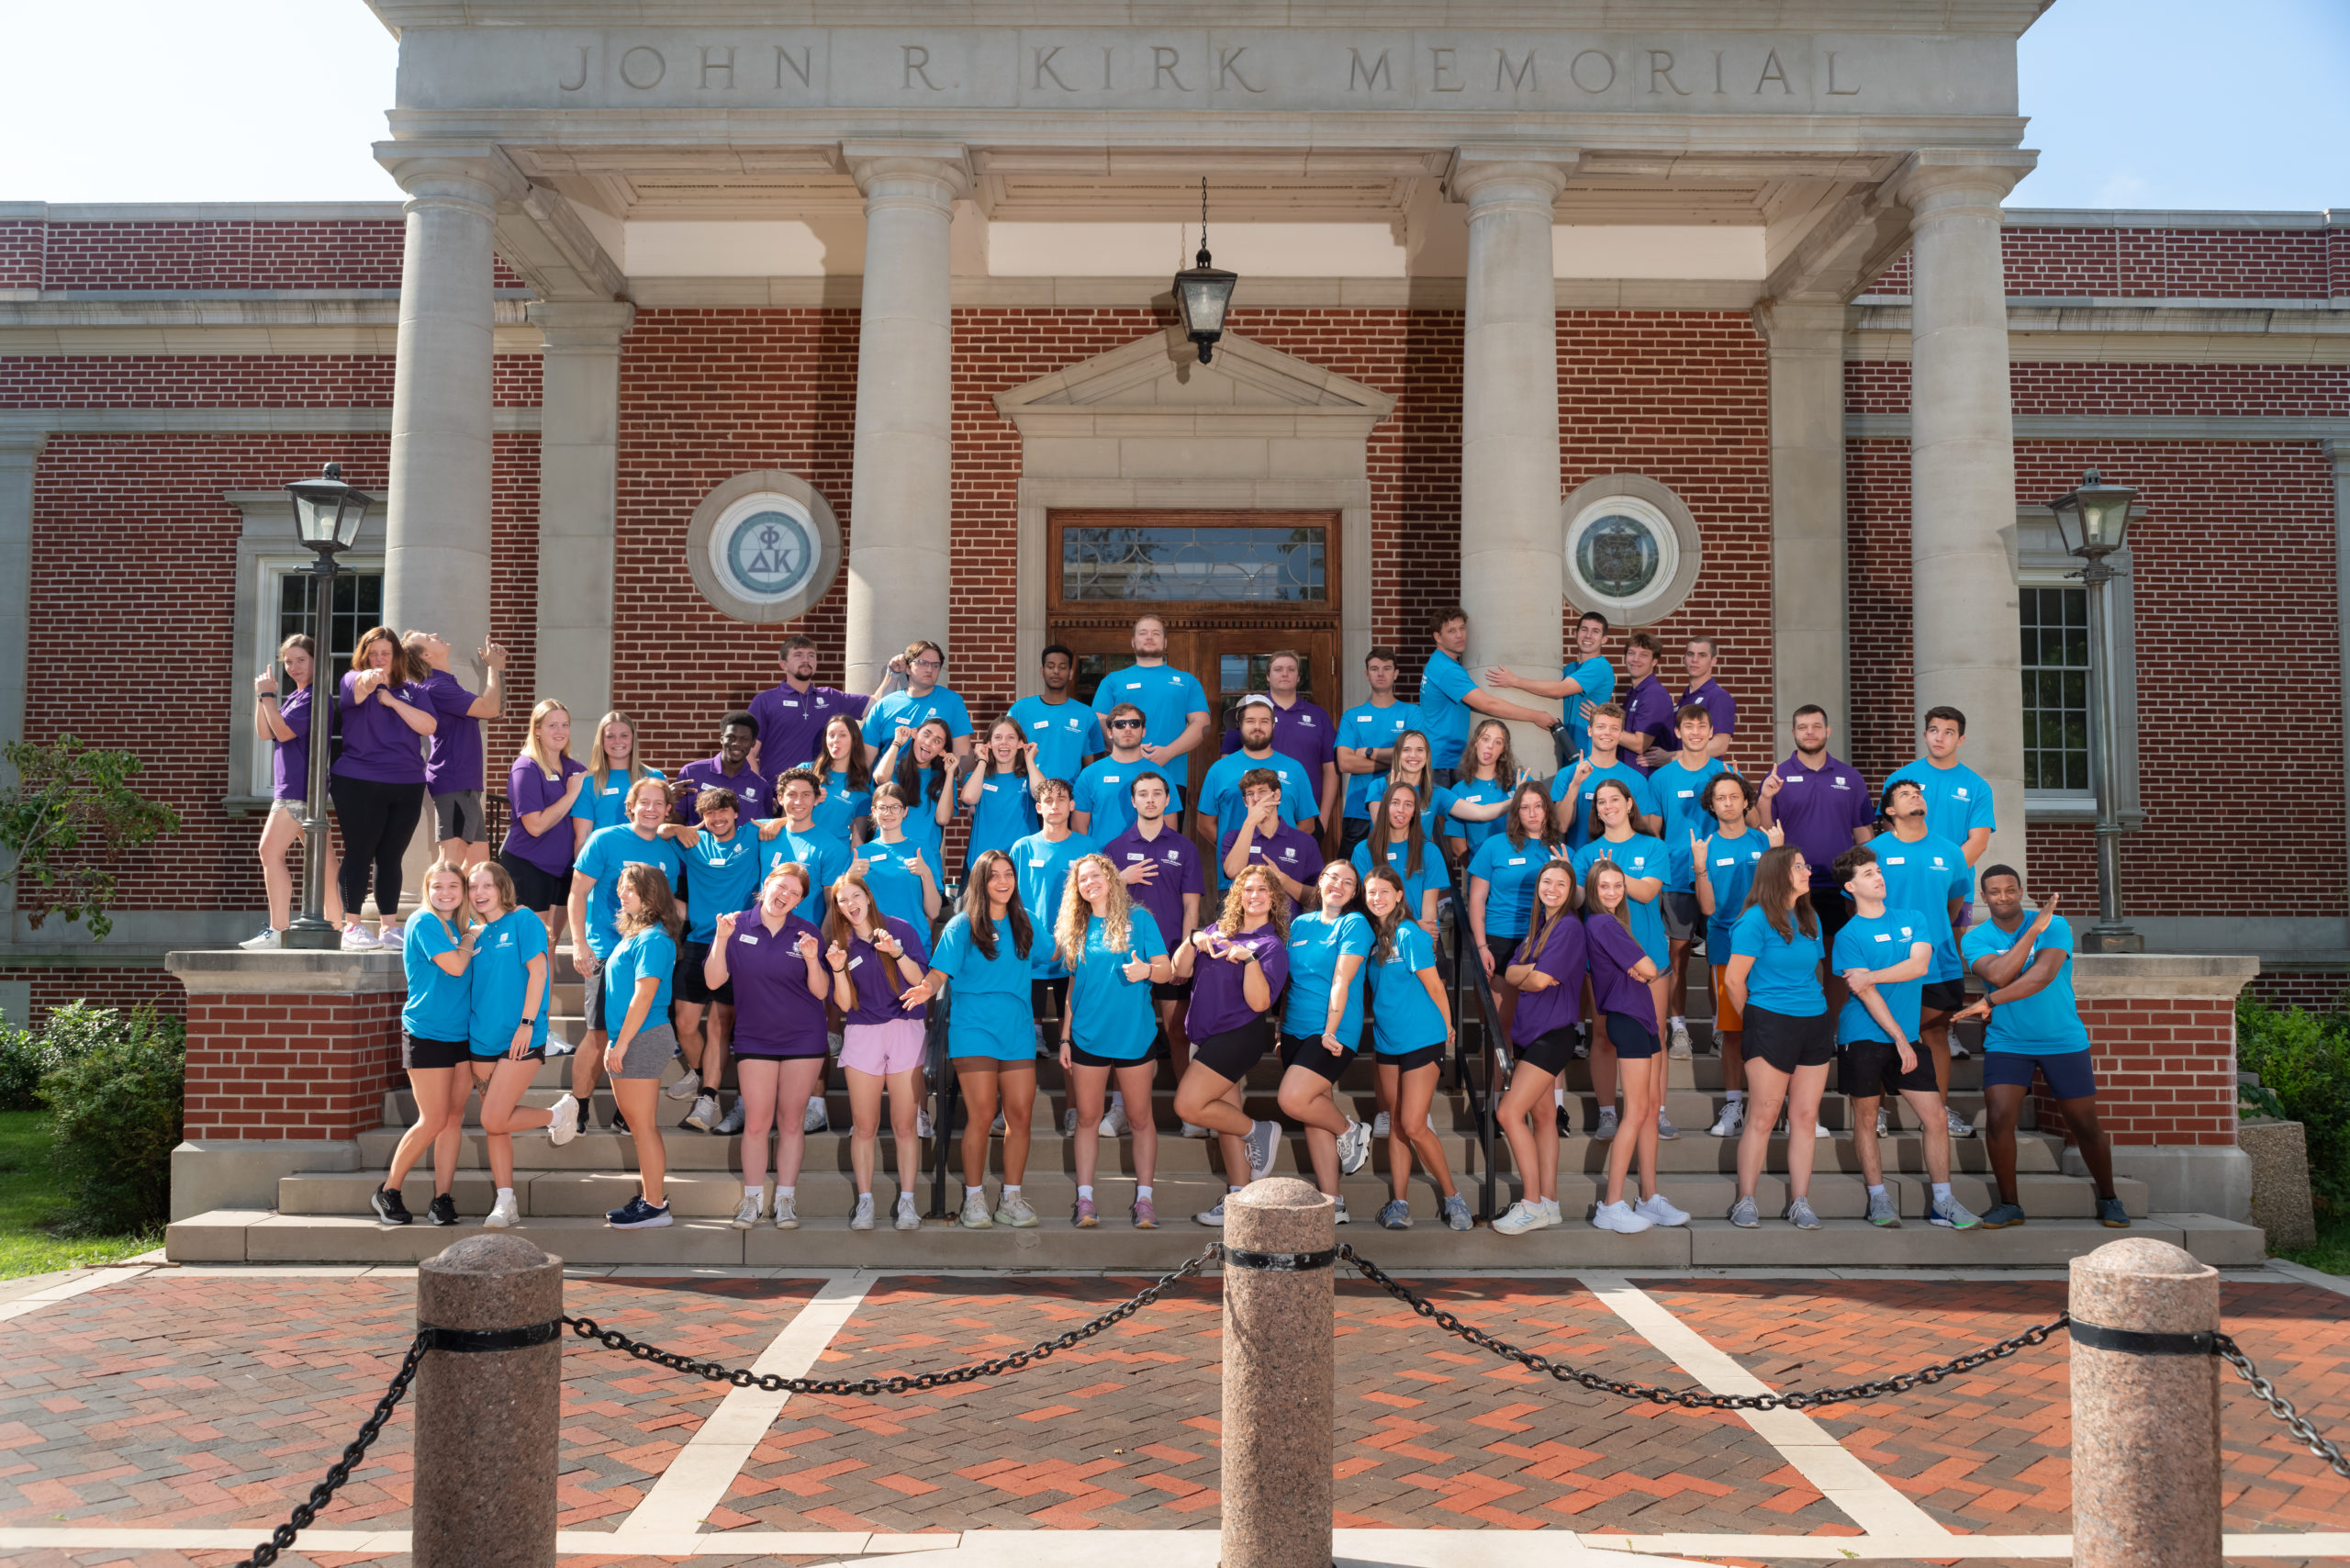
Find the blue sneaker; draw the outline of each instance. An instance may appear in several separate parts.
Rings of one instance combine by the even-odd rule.
[[[671,1224],[672,1217],[669,1206],[666,1203],[657,1206],[648,1204],[640,1193],[621,1207],[607,1212],[608,1224],[614,1228],[631,1229],[666,1226]]]
[[[2097,1199],[2097,1217],[2103,1226],[2109,1228],[2131,1228],[2131,1221],[2121,1200],[2117,1197]]]

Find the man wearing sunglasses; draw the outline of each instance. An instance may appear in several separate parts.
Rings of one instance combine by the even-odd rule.
[[[1123,701],[1109,709],[1103,722],[1111,751],[1082,769],[1074,784],[1072,825],[1098,846],[1116,837],[1134,825],[1136,818],[1130,794],[1132,783],[1144,771],[1158,771],[1144,753],[1147,719],[1138,705]]]

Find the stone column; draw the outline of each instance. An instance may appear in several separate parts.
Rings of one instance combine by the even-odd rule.
[[[2335,531],[2335,561],[2336,612],[2342,676],[2341,700],[2344,716],[2345,775],[2350,775],[2350,441],[2334,441],[2324,443],[2332,476]],[[5,538],[6,501],[5,489],[0,489],[0,538]],[[2350,243],[2335,241],[2336,251],[2350,252]],[[0,657],[5,657],[11,644],[0,639]],[[0,452],[0,464],[6,463],[5,454]]]
[[[1998,816],[1992,845],[1980,863],[2025,867],[2018,593],[2009,547],[2017,519],[2000,199],[2036,161],[2030,151],[1927,149],[1915,153],[1894,183],[1912,216],[1911,529],[1915,711],[1902,715],[1904,756],[1915,754],[1922,713],[1934,705],[1952,704],[1968,715],[1966,759],[1994,789]]]
[[[1844,521],[1844,411],[1843,361],[1845,307],[1838,300],[1764,300],[1752,314],[1768,344],[1772,505],[1773,723],[1770,756],[1781,754],[1790,715],[1806,702],[1822,705],[1840,732],[1849,736],[1853,727],[1849,682],[1846,541]]]
[[[509,700],[520,707],[552,696],[563,701],[573,716],[576,751],[586,744],[598,719],[613,706],[614,556],[620,346],[635,308],[627,303],[539,303],[528,307],[529,319],[543,334],[539,517],[538,585],[534,689]]]
[[[2108,1244],[2071,1261],[2068,1308],[2076,1321],[2071,1336],[2074,1560],[2080,1568],[2219,1568],[2221,1562],[2221,1439],[2219,1360],[2178,1340],[2221,1328],[2219,1271],[2175,1245],[2145,1238]]]
[[[417,1326],[503,1338],[484,1349],[479,1338],[459,1341],[470,1348],[436,1347],[421,1361],[415,1382],[412,1560],[417,1568],[555,1568],[557,1530],[563,1345],[551,1330],[563,1312],[563,1262],[520,1235],[491,1233],[467,1238],[419,1265],[417,1279]]]
[[[968,160],[958,144],[877,142],[844,146],[844,158],[866,199],[867,245],[862,292],[846,598],[846,680],[849,690],[871,690],[890,658],[918,636],[949,644],[952,350],[950,224],[953,201],[969,187]]]
[[[1466,662],[1473,673],[1498,663],[1539,678],[1555,678],[1562,665],[1564,598],[1552,226],[1552,206],[1577,158],[1574,153],[1462,148],[1455,153],[1448,182],[1451,196],[1468,206],[1468,266],[1463,358],[1460,566],[1461,599],[1472,621]],[[1521,759],[1551,756],[1549,734],[1514,724],[1513,748]],[[1512,691],[1510,700],[1539,708],[1540,701]]]
[[[1326,1568],[1333,1560],[1334,1262],[1336,1204],[1305,1181],[1276,1177],[1257,1182],[1227,1199],[1225,1266],[1221,1562],[1224,1568]]]

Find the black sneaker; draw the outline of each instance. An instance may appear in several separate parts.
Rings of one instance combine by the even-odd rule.
[[[461,1223],[452,1194],[443,1193],[436,1194],[429,1206],[428,1216],[433,1225],[442,1226],[453,1226]]]
[[[370,1205],[381,1223],[402,1226],[412,1224],[412,1216],[407,1208],[400,1193],[380,1186],[370,1195]]]
[[[582,1135],[592,1130],[591,1114],[589,1102],[591,1096],[575,1100],[576,1131]]]
[[[1563,1104],[1554,1104],[1556,1129],[1561,1137],[1569,1137],[1572,1136],[1572,1127],[1569,1109]]]
[[[610,1123],[610,1130],[616,1133],[629,1133],[631,1130],[619,1106],[615,1103]]]
[[[668,1226],[671,1222],[670,1207],[666,1203],[657,1206],[647,1204],[640,1193],[632,1197],[627,1204],[607,1213],[608,1225],[615,1228],[644,1228]]]

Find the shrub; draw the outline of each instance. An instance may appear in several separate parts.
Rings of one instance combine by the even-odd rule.
[[[2339,1012],[2318,1014],[2295,1007],[2280,1013],[2245,993],[2237,1005],[2237,1055],[2240,1069],[2257,1074],[2262,1087],[2271,1092],[2286,1115],[2304,1125],[2313,1197],[2322,1214],[2350,1216],[2350,1018]]]
[[[67,1228],[84,1234],[121,1234],[156,1227],[168,1220],[171,1153],[182,1138],[185,1029],[180,1021],[142,1006],[126,1018],[115,1011],[74,1003],[52,1012],[43,1036],[57,1057],[40,1081],[39,1096],[52,1112],[53,1154],[72,1210]]]
[[[0,1111],[36,1111],[41,1108],[38,1092],[40,1078],[58,1063],[47,1043],[28,1030],[17,1029],[0,1024]]]

